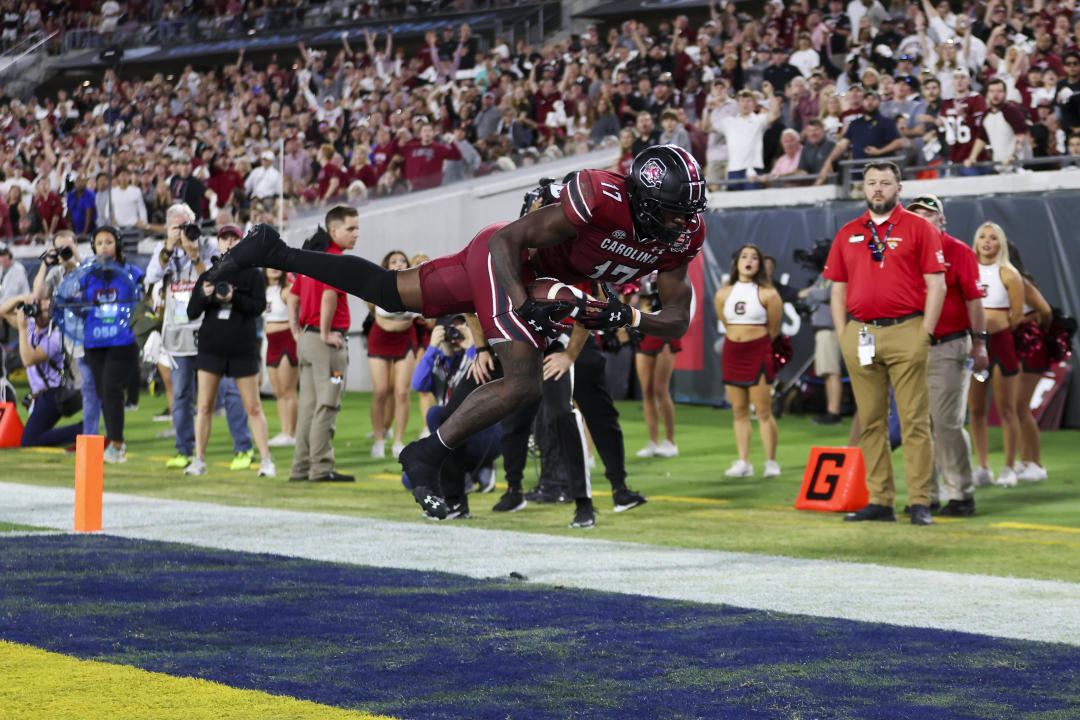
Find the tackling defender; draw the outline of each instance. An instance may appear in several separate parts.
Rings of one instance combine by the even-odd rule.
[[[432,515],[445,518],[449,507],[432,489],[438,487],[439,467],[448,454],[472,434],[498,422],[516,408],[539,397],[544,345],[566,328],[551,317],[568,311],[565,303],[534,300],[525,288],[536,277],[551,277],[570,284],[593,280],[603,284],[623,284],[655,271],[663,310],[645,314],[621,302],[615,292],[605,292],[606,302],[589,302],[579,319],[590,329],[638,328],[646,335],[680,337],[688,330],[692,292],[686,268],[704,243],[706,194],[703,172],[690,154],[676,145],[650,147],[636,156],[628,176],[593,169],[578,172],[563,190],[560,202],[524,216],[511,223],[499,223],[483,228],[463,250],[403,271],[390,271],[358,256],[335,256],[289,248],[271,226],[257,225],[204,276],[209,283],[224,280],[245,267],[264,266],[307,275],[391,311],[413,311],[431,317],[475,311],[503,366],[504,377],[477,388],[433,435],[409,444],[398,458],[414,486],[414,499]]]

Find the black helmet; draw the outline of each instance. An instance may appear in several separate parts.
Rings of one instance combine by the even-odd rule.
[[[643,239],[649,239],[677,248],[686,244],[700,223],[698,216],[707,207],[706,190],[703,173],[699,165],[690,153],[675,145],[661,145],[648,148],[634,158],[626,183],[636,232]],[[665,222],[664,211],[685,215],[685,223],[682,228],[670,227]]]

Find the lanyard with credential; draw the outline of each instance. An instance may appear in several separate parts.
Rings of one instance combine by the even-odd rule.
[[[868,228],[872,234],[872,241],[869,245],[873,261],[880,263],[880,267],[883,267],[883,261],[886,248],[886,243],[894,223],[890,223],[887,227],[883,238],[879,239],[877,228],[877,224],[871,220],[868,224]]]

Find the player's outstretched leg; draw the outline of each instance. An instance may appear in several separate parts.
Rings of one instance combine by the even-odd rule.
[[[332,255],[327,253],[291,248],[282,241],[279,233],[268,224],[254,225],[240,242],[223,255],[215,265],[203,275],[203,279],[214,283],[232,278],[238,271],[251,267],[267,267],[303,274],[377,305],[389,312],[408,310],[417,312],[421,311],[419,293],[410,307],[405,304],[398,289],[398,273],[384,268],[363,258],[353,255]],[[415,269],[403,273],[416,273]]]

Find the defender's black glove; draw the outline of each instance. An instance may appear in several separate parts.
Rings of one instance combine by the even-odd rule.
[[[608,330],[623,327],[636,327],[640,320],[640,312],[620,300],[618,295],[607,283],[601,283],[601,288],[607,300],[603,301],[588,301],[582,322],[589,330]]]
[[[538,301],[532,298],[528,298],[519,306],[514,309],[515,314],[523,320],[534,333],[549,339],[553,339],[565,332],[570,332],[573,328],[569,325],[552,319],[553,315],[563,317],[574,307],[569,303],[558,301]]]

